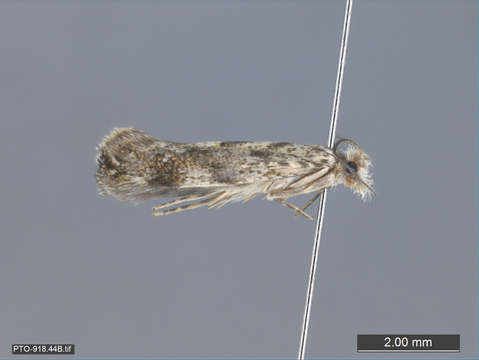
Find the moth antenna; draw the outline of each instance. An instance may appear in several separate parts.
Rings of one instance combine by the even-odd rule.
[[[353,141],[349,139],[338,137],[339,139],[335,144],[332,150],[333,150],[334,153],[336,153],[338,147],[341,143],[346,142],[358,148],[359,149],[361,149],[358,144],[357,144]]]
[[[357,179],[370,190],[374,196],[376,196],[376,192],[374,190],[371,186],[367,184],[363,181],[361,179]]]

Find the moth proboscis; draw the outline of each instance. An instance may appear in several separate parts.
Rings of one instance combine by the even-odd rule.
[[[166,215],[203,206],[210,208],[219,208],[232,201],[240,201],[245,202],[263,193],[263,199],[273,200],[292,209],[306,217],[312,219],[305,211],[319,196],[323,189],[330,188],[342,183],[364,199],[376,194],[372,188],[373,181],[370,171],[371,163],[367,154],[352,140],[340,138],[332,148],[315,145],[303,145],[286,142],[218,141],[189,144],[161,140],[133,128],[116,128],[100,142],[98,147],[96,180],[100,194],[112,196],[118,200],[135,202],[160,197],[171,197],[175,200],[155,206],[153,215]],[[302,209],[286,201],[291,197],[312,192],[318,192]],[[339,151],[340,145],[348,145],[344,151]]]

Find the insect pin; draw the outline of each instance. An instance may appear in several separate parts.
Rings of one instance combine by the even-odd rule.
[[[154,207],[153,216],[166,215],[203,206],[210,208],[219,208],[230,202],[239,201],[245,202],[259,195],[263,195],[263,199],[273,200],[292,209],[299,215],[312,219],[305,211],[319,196],[323,189],[330,188],[342,183],[364,199],[376,194],[372,188],[373,181],[370,171],[371,163],[367,154],[352,140],[340,138],[332,148],[315,145],[303,145],[285,142],[220,141],[202,142],[190,144],[161,140],[133,128],[116,128],[103,138],[98,147],[96,180],[100,194],[111,196],[119,200],[136,202],[159,197],[169,197],[175,199]],[[286,201],[291,197],[312,192],[318,192],[304,207],[300,208]],[[343,144],[347,146],[343,151],[339,149]]]

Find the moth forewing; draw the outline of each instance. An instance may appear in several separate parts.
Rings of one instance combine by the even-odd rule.
[[[267,200],[274,200],[293,209],[309,218],[302,210],[286,201],[290,197],[317,191],[343,183],[364,197],[373,190],[370,187],[372,180],[369,174],[370,161],[367,155],[352,141],[341,139],[333,149],[316,145],[303,145],[288,143],[238,141],[234,142],[203,142],[192,144],[174,142],[157,139],[141,131],[131,128],[119,128],[114,130],[101,141],[98,148],[96,180],[101,194],[110,196],[123,201],[138,201],[160,197],[172,197],[174,200],[154,207],[154,215],[165,215],[202,206],[212,207],[221,207],[232,201],[247,201],[262,193]],[[344,152],[338,151],[339,143],[349,141],[349,148]]]

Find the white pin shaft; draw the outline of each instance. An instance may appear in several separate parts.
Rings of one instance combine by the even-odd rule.
[[[310,271],[306,296],[306,300],[298,355],[298,360],[304,360],[308,333],[311,307],[313,295],[318,256],[319,256],[319,249],[322,230],[327,193],[327,190],[325,189],[319,199],[319,207],[317,219]],[[343,29],[338,67],[334,97],[329,134],[328,145],[331,149],[333,147],[335,138],[339,108],[341,93],[344,67],[346,56],[350,23],[353,0],[347,0]]]

